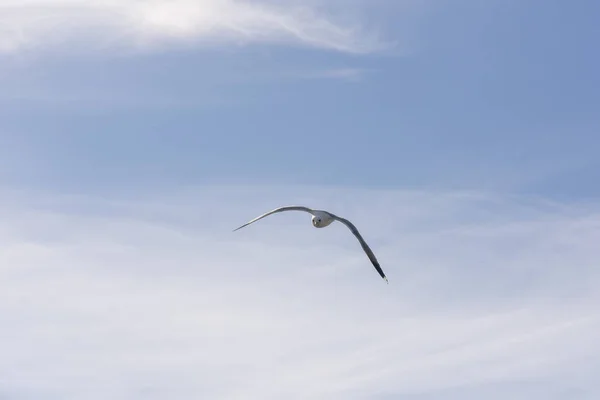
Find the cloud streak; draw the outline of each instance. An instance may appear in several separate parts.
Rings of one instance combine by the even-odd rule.
[[[3,192],[0,216],[0,334],[0,394],[38,398],[129,398],[297,399],[448,398],[460,388],[461,399],[501,394],[521,399],[533,386],[540,397],[576,389],[583,398],[600,394],[596,379],[600,357],[596,334],[600,328],[597,266],[600,219],[597,205],[567,206],[520,198],[500,198],[474,193],[451,193],[272,188],[211,187],[185,193],[98,197],[62,196]],[[235,234],[230,231],[251,216],[279,204],[300,202],[333,210],[353,220],[377,254],[391,282],[385,286],[346,227],[333,225],[325,230],[314,230],[304,214],[281,214]],[[550,388],[540,392],[539,382]]]
[[[360,21],[341,23],[336,21],[336,13],[325,13],[296,2],[279,3],[255,1],[247,2],[228,0],[154,0],[150,1],[134,0],[86,0],[80,1],[58,0],[0,0],[0,52],[9,53],[27,49],[44,49],[58,45],[74,46],[95,51],[106,48],[145,51],[163,49],[173,45],[241,45],[254,43],[289,44],[307,46],[343,52],[363,54],[383,50],[391,44],[381,40],[375,32],[363,29]],[[344,13],[343,9],[338,9],[338,17]]]
[[[373,72],[373,70],[360,68],[331,68],[329,69],[324,69],[320,70],[299,72],[291,74],[292,77],[306,79],[329,79],[346,81],[351,82],[360,82],[368,72]]]

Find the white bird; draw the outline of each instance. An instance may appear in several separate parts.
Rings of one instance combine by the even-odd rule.
[[[347,226],[359,241],[363,249],[377,271],[384,280],[389,283],[387,278],[381,268],[379,263],[374,254],[357,229],[350,221],[323,210],[315,210],[302,206],[285,206],[273,210],[257,217],[234,230],[234,232],[272,214],[285,211],[302,211],[310,213],[312,216],[312,223],[315,228],[323,228],[329,226],[333,221],[337,220]]]

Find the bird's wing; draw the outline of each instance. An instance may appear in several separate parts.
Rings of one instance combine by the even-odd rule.
[[[373,252],[367,244],[364,239],[361,235],[356,227],[348,220],[332,214],[333,217],[348,227],[360,243],[363,249],[377,271],[384,280],[389,283],[387,278],[384,273],[380,265]]]
[[[234,228],[234,232],[248,225],[268,216],[275,213],[286,211],[304,211],[312,214],[313,210],[307,207],[301,206],[285,206],[270,211],[264,214],[259,216],[239,227],[235,229]]]

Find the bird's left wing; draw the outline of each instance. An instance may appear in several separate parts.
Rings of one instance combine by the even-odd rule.
[[[286,211],[304,211],[312,214],[313,210],[307,207],[301,206],[285,206],[270,211],[264,214],[259,216],[239,227],[235,229],[234,228],[234,232],[248,225],[268,216],[275,213]]]
[[[373,252],[359,232],[357,228],[350,221],[346,219],[332,214],[333,217],[348,227],[360,243],[363,249],[377,271],[384,280],[389,283],[387,278],[384,273],[376,257]]]

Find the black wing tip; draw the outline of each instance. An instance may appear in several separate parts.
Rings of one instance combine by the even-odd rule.
[[[381,277],[383,279],[389,284],[388,278],[387,278],[380,265],[376,260],[371,260],[373,265]]]
[[[247,226],[252,222],[254,221],[249,221],[251,222],[248,222],[236,228],[231,232],[233,232],[237,231]]]

